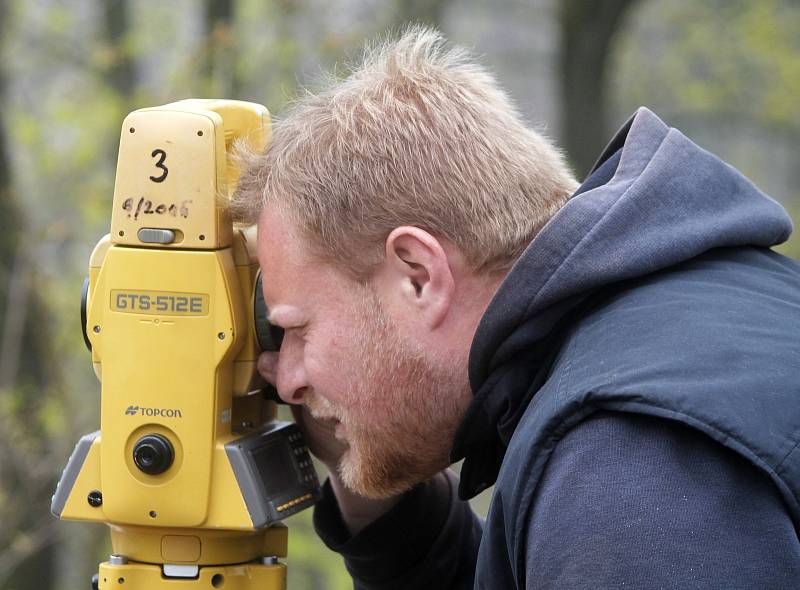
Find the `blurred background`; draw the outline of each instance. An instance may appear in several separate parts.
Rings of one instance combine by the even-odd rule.
[[[190,97],[236,98],[263,103],[278,117],[299,86],[312,86],[320,73],[335,67],[344,74],[363,42],[414,21],[437,25],[452,41],[470,47],[508,90],[529,122],[563,145],[578,177],[582,179],[609,137],[640,104],[649,106],[666,121],[735,166],[800,219],[800,5],[794,0],[288,0],[0,0],[0,471],[0,590],[74,590],[89,587],[89,577],[110,550],[106,527],[54,521],[49,512],[50,496],[77,438],[99,427],[99,385],[92,371],[79,326],[79,297],[90,251],[108,228],[121,120],[130,110]],[[290,518],[289,586],[290,590],[352,588],[341,561],[314,537],[309,512]],[[778,250],[800,258],[800,239],[796,236]],[[488,493],[476,499],[476,510],[485,513]]]

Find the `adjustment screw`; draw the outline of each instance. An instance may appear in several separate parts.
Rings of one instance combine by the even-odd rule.
[[[93,328],[93,332],[96,333],[100,333],[101,329],[102,328],[98,325],[95,325]]]
[[[217,336],[218,336],[218,339],[223,340],[225,339],[225,333],[223,332],[219,332]]]
[[[95,507],[99,507],[103,504],[102,494],[99,490],[94,490],[88,494],[87,500],[90,506]]]

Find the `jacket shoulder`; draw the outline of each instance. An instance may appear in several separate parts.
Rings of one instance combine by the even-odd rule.
[[[574,427],[558,442],[539,480],[529,506],[519,511],[526,513],[525,538],[525,587],[611,588],[624,587],[794,587],[800,580],[800,552],[792,521],[774,484],[747,460],[694,429],[673,421],[636,414],[597,412]],[[734,558],[743,553],[749,556],[747,561]],[[768,566],[753,569],[753,562]]]
[[[535,488],[555,448],[569,432],[597,411],[623,412],[670,420],[692,428],[743,457],[772,480],[796,521],[800,522],[800,454],[794,445],[800,434],[800,338],[800,265],[762,248],[719,249],[658,274],[614,286],[596,298],[580,318],[572,323],[545,383],[534,394],[512,436],[497,480],[498,506],[505,506],[506,524],[518,533],[524,525],[524,514],[517,509],[530,504]],[[519,551],[510,547],[512,563],[521,564]]]

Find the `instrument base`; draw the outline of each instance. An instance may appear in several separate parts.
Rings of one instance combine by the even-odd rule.
[[[103,562],[99,566],[98,586],[100,590],[213,590],[218,587],[227,590],[285,590],[287,570],[284,564],[265,565],[260,563],[250,563],[234,565],[200,567],[195,578],[165,577],[161,566],[157,565],[130,562],[123,565],[119,565]]]

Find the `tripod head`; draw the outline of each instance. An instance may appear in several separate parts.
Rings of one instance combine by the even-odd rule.
[[[154,588],[168,580],[169,588],[285,588],[285,566],[277,561],[286,554],[287,529],[277,521],[313,504],[320,496],[319,484],[301,434],[295,424],[275,421],[276,407],[261,391],[265,385],[255,369],[260,351],[279,349],[281,333],[266,321],[253,234],[232,227],[227,205],[239,174],[230,152],[235,141],[246,141],[254,149],[264,149],[271,135],[268,110],[253,103],[219,100],[188,100],[133,112],[123,122],[110,231],[92,252],[82,304],[83,330],[101,386],[101,429],[80,439],[63,473],[52,502],[52,511],[58,518],[104,522],[110,524],[114,556],[100,567],[99,588]]]

